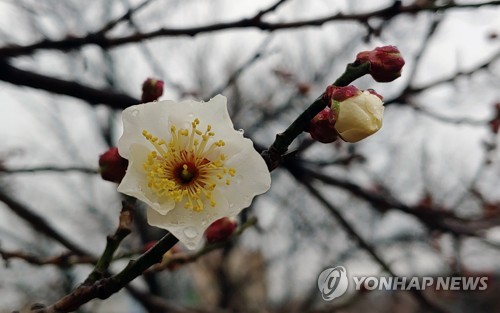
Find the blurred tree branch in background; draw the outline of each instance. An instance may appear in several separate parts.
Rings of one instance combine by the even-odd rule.
[[[320,26],[326,23],[334,21],[344,21],[351,20],[364,22],[371,18],[379,17],[388,20],[401,14],[414,14],[427,11],[435,12],[453,9],[476,8],[484,6],[493,6],[500,5],[500,1],[483,2],[475,4],[459,4],[452,2],[442,5],[436,5],[432,4],[421,6],[418,3],[406,6],[403,6],[400,1],[395,1],[393,5],[387,7],[379,10],[360,14],[344,14],[338,13],[322,18],[286,23],[269,23],[261,20],[265,15],[274,11],[280,5],[287,1],[279,1],[268,9],[263,10],[254,16],[236,21],[232,22],[218,23],[204,26],[181,29],[176,29],[162,28],[148,33],[136,34],[119,38],[107,38],[103,35],[109,31],[120,22],[126,20],[132,15],[135,10],[129,10],[120,18],[107,24],[101,29],[84,37],[70,37],[58,41],[44,40],[40,42],[25,46],[13,46],[0,48],[0,57],[12,57],[30,54],[40,49],[51,49],[65,51],[78,48],[86,45],[93,44],[105,49],[130,43],[134,43],[148,39],[166,36],[194,36],[203,33],[212,32],[230,29],[249,28],[256,28],[265,31],[272,31],[284,29],[292,29],[309,26]],[[142,5],[136,8],[137,11]]]

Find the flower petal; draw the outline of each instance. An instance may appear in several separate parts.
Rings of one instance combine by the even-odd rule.
[[[118,148],[120,153],[124,158],[129,159],[129,147],[133,144],[144,144],[145,142],[142,133],[146,126],[151,133],[152,133],[167,140],[170,138],[169,123],[169,116],[175,109],[178,104],[174,101],[166,100],[167,101],[152,102],[131,106],[125,109],[122,114],[122,118],[124,126],[123,134],[118,142]]]
[[[370,118],[368,114],[356,103],[346,100],[345,102],[341,102],[339,106],[340,106],[338,120],[336,121],[335,128],[341,133],[351,128],[362,127],[370,122]],[[363,102],[363,107],[365,106]]]
[[[168,230],[191,250],[199,248],[202,243],[203,235],[206,229],[215,221],[222,217],[228,216],[227,213],[228,204],[227,202],[220,192],[214,192],[213,196],[217,204],[216,208],[206,207],[203,211],[198,212],[178,206],[167,214],[163,215],[159,214],[156,210],[148,209],[147,213],[148,223],[151,225]]]
[[[160,198],[155,194],[151,190],[148,186],[147,178],[142,165],[147,158],[149,152],[148,148],[140,144],[133,144],[130,148],[130,153],[129,151],[130,159],[128,169],[117,190],[122,193],[132,196],[144,202],[154,209],[160,214],[165,214],[174,208],[175,202],[167,197]]]
[[[251,203],[254,196],[264,193],[270,188],[271,182],[271,177],[265,162],[259,154],[255,151],[251,140],[246,139],[240,153],[233,156],[227,161],[227,166],[232,167],[236,169],[236,174],[231,180],[231,185],[222,187],[225,196],[229,204],[229,209],[228,216],[232,216],[237,214],[244,208],[248,207]]]

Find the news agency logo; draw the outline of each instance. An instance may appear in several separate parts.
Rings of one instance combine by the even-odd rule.
[[[433,277],[429,276],[423,277],[387,277],[365,276],[352,276],[352,282],[354,282],[354,289],[358,291],[363,290],[369,291],[376,290],[384,290],[388,291],[401,290],[424,290],[427,288],[431,288],[435,290],[449,290],[453,291],[476,290],[482,291],[487,289],[488,285],[488,277]],[[329,301],[336,299],[345,294],[348,288],[349,281],[345,267],[341,266],[327,268],[321,272],[318,278],[318,287],[324,300]]]
[[[321,292],[322,298],[326,301],[330,301],[339,297],[343,295],[347,291],[348,285],[347,270],[342,266],[338,266],[334,268],[328,268],[321,272],[318,278],[318,287]]]

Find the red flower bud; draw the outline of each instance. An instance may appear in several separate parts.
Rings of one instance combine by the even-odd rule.
[[[142,86],[142,94],[141,99],[142,103],[150,102],[158,100],[158,99],[163,93],[164,81],[151,78],[147,78],[144,82]]]
[[[382,47],[378,47],[371,51],[364,51],[357,54],[355,63],[363,63],[370,62],[370,74],[377,82],[390,82],[401,76],[401,71],[405,63],[405,62],[396,46],[384,46]]]
[[[100,156],[99,161],[100,172],[103,179],[111,182],[120,183],[126,172],[128,165],[128,161],[119,155],[118,148],[113,147]]]
[[[330,143],[336,141],[338,138],[338,133],[335,128],[335,117],[332,111],[329,107],[326,107],[312,119],[306,131],[310,133],[310,134],[313,139],[322,143]]]
[[[500,128],[500,103],[496,103],[495,106],[495,114],[493,118],[489,121],[490,128],[492,132],[496,134],[499,132]]]
[[[206,238],[208,243],[214,243],[224,241],[228,239],[235,231],[237,226],[237,222],[232,219],[227,217],[222,218],[217,220],[210,225],[207,229],[205,233]]]

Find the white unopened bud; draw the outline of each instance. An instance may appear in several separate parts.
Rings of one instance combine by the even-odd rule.
[[[336,113],[337,117],[335,128],[343,140],[353,143],[361,140],[375,133],[381,128],[383,116],[384,108],[382,100],[377,95],[373,94],[368,91],[363,91],[342,101],[332,100],[332,110]]]

